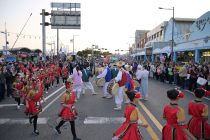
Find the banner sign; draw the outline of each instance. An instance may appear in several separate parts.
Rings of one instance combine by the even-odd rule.
[[[164,55],[160,55],[160,59],[164,59]]]
[[[19,51],[19,56],[23,56],[32,55],[39,55],[39,53],[37,52],[29,52]]]

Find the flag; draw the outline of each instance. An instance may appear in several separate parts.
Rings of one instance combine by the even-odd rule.
[[[61,55],[62,51],[62,45],[59,52]]]
[[[65,46],[64,46],[62,50],[67,56],[67,52]]]

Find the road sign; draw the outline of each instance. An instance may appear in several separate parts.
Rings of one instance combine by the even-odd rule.
[[[80,8],[80,3],[53,3],[52,1],[51,6],[51,8],[54,10],[51,10],[51,28],[54,29],[80,29],[81,27],[81,11],[77,11],[78,8]]]

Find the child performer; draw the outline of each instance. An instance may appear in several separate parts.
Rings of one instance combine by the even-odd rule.
[[[68,68],[67,70],[66,65],[63,65],[62,73],[63,83],[65,86],[65,81],[67,81],[68,73]]]
[[[23,93],[24,89],[24,84],[21,80],[22,77],[20,76],[16,76],[16,82],[13,83],[12,87],[13,91],[14,89],[13,98],[15,98],[15,101],[18,103],[17,106],[18,111],[20,108],[20,97],[24,95],[24,91]]]
[[[54,70],[55,70],[55,76],[57,80],[57,84],[56,86],[57,88],[60,83],[59,80],[61,68],[60,69],[59,64],[56,64],[56,66]]]
[[[48,70],[45,70],[47,71],[43,74],[44,76],[44,83],[46,91],[46,95],[47,94],[50,86],[51,81],[50,77],[50,73],[49,75]]]
[[[139,92],[135,91],[126,91],[126,93],[131,102],[130,102],[129,106],[128,104],[124,113],[124,117],[126,118],[126,122],[122,123],[124,124],[114,132],[112,140],[142,140],[143,138],[140,131],[138,126],[141,126],[146,128],[150,125],[146,124],[142,124],[138,123],[138,117],[139,111],[136,105],[136,104],[141,96]]]
[[[54,128],[54,129],[57,133],[59,135],[61,134],[60,127],[67,121],[69,121],[71,125],[71,131],[73,136],[73,140],[82,140],[79,138],[77,138],[75,130],[75,121],[73,120],[77,119],[77,111],[73,105],[76,101],[77,103],[76,95],[75,97],[75,92],[71,91],[73,90],[73,83],[69,82],[67,82],[66,87],[66,93],[63,94],[61,102],[61,106],[63,106],[63,108],[59,114],[57,115],[62,119],[59,124],[59,125]]]
[[[194,136],[187,130],[187,122],[186,124],[185,119],[184,111],[183,109],[179,107],[178,103],[179,99],[184,97],[184,94],[179,91],[176,89],[172,89],[167,91],[167,95],[170,100],[171,100],[170,104],[167,104],[164,109],[163,114],[163,119],[167,120],[167,124],[163,127],[162,132],[162,140],[188,140],[187,135],[190,139],[195,140],[196,140]]]
[[[193,134],[197,139],[204,139],[202,140],[210,139],[210,127],[208,123],[206,122],[208,119],[208,106],[202,103],[202,98],[203,100],[205,95],[210,95],[210,92],[202,89],[200,88],[198,88],[194,91],[196,99],[195,100],[190,102],[188,106],[188,115],[192,115],[192,117],[189,122],[188,124],[188,128],[189,132]]]
[[[52,67],[50,69],[50,76],[52,83],[51,89],[52,88],[53,88],[54,83],[55,79],[54,74],[55,76],[55,74]]]
[[[32,119],[33,119],[34,131],[33,130],[34,135],[39,135],[39,131],[37,129],[37,123],[38,115],[41,110],[40,97],[46,104],[46,102],[43,95],[41,94],[43,94],[41,86],[41,84],[40,80],[36,80],[38,81],[34,81],[33,84],[34,88],[33,89],[29,91],[28,95],[27,95],[26,106],[28,109],[25,110],[28,111],[24,113],[31,115],[32,117],[29,116],[29,123],[32,123]]]
[[[29,91],[32,90],[33,86],[33,83],[32,78],[28,78],[30,79],[27,79],[27,84],[28,85],[24,86],[24,90],[25,94],[24,95],[24,99],[23,104],[26,105],[26,101],[27,99],[26,98],[28,94]]]

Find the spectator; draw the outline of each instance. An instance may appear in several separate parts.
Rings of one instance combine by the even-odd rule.
[[[198,72],[195,65],[194,64],[190,70],[189,69],[190,76],[189,89],[189,91],[192,91],[192,88],[193,90],[194,91],[197,87],[197,82],[196,84],[197,80],[197,76]],[[191,87],[193,86],[193,88]]]
[[[184,89],[184,80],[187,76],[187,69],[184,63],[181,63],[181,70],[179,71],[179,75],[182,89]]]
[[[11,66],[9,64],[6,68],[7,72],[5,74],[6,79],[7,91],[7,98],[11,98],[12,93],[13,91],[11,87],[15,77],[13,74],[13,71]]]

